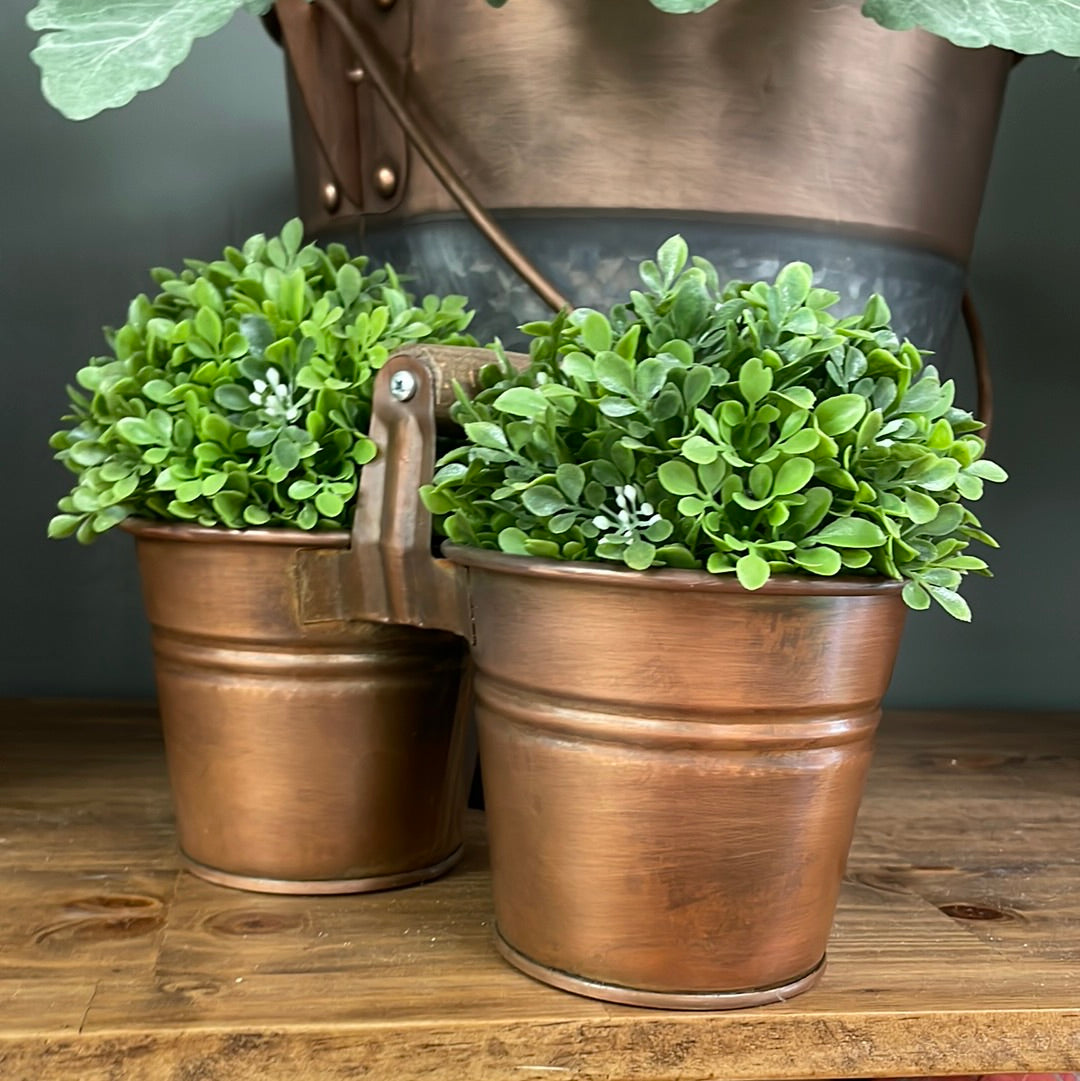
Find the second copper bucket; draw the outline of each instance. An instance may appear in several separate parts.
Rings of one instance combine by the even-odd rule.
[[[384,591],[365,608],[370,617],[455,630],[470,642],[490,839],[498,948],[511,963],[548,984],[598,998],[646,1006],[713,1010],[782,1001],[812,986],[820,974],[885,689],[891,676],[905,616],[899,583],[873,578],[778,578],[752,594],[732,580],[692,570],[634,572],[605,565],[561,562],[448,546],[441,561],[428,548],[430,522],[414,494],[432,468],[433,412],[440,370],[425,354],[394,357],[378,377],[372,428],[387,451],[378,470],[366,475],[368,528],[356,541],[358,562],[383,575]]]
[[[777,580],[756,593],[699,571],[629,572],[592,564],[569,565],[447,546],[447,557],[467,571],[472,608],[476,706],[492,856],[498,946],[510,962],[546,983],[595,997],[649,1006],[717,1009],[785,1000],[814,984],[820,973],[884,694],[893,665],[905,611],[896,586],[872,581]]]

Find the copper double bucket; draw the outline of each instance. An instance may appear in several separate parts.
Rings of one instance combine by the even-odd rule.
[[[442,560],[430,556],[428,518],[413,494],[432,468],[432,409],[443,393],[436,350],[394,357],[378,377],[372,435],[386,452],[364,476],[373,499],[382,497],[382,532],[360,556],[375,577],[382,560],[385,587],[368,616],[454,630],[469,641],[491,848],[497,947],[512,964],[548,984],[602,999],[657,1007],[719,1009],[781,1001],[812,986],[820,973],[880,712],[906,613],[897,584],[874,579],[778,579],[756,593],[707,573],[666,570],[632,572],[607,566],[523,558],[447,545]],[[390,377],[405,370],[413,377],[394,384],[417,389],[403,402],[390,395]]]

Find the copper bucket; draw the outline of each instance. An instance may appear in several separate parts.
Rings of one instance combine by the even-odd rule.
[[[358,615],[364,587],[347,532],[313,534],[296,530],[227,530],[131,521],[152,633],[159,700],[182,859],[194,874],[222,885],[272,893],[323,894],[380,890],[434,878],[451,867],[461,855],[463,811],[476,753],[466,725],[467,694],[460,694],[466,644],[448,632],[370,622]]]
[[[993,48],[961,48],[921,30],[888,31],[861,14],[859,0],[722,0],[694,16],[668,16],[644,0],[513,0],[496,12],[479,0],[278,0],[274,10],[289,60],[290,107],[299,204],[309,234],[352,242],[416,275],[423,291],[468,293],[477,311],[477,334],[498,334],[560,306],[559,293],[577,304],[605,309],[638,285],[637,266],[677,230],[727,278],[756,281],[792,259],[808,260],[845,305],[873,291],[888,296],[898,327],[928,349],[944,349],[959,305],[1012,54]]]
[[[775,579],[756,594],[707,573],[670,570],[632,572],[594,564],[561,563],[447,546],[441,561],[416,548],[393,608],[428,604],[438,624],[470,639],[492,856],[497,945],[513,965],[552,985],[602,999],[655,1007],[720,1009],[780,1001],[811,987],[820,973],[885,690],[893,668],[905,615],[899,584],[873,579]],[[432,378],[421,357],[392,359],[376,390],[375,418],[389,469],[402,478],[427,459],[415,417],[432,407],[430,390],[404,402],[392,400],[387,380],[405,369],[422,390]],[[427,517],[417,509],[410,529],[421,536]]]

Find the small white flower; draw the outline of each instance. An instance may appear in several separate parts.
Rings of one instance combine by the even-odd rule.
[[[611,511],[605,506],[600,509],[604,512],[592,518],[592,523],[600,530],[614,530],[613,537],[623,537],[629,539],[639,531],[646,529],[662,519],[651,503],[643,502],[638,506],[640,495],[635,486],[629,484],[614,488],[614,498],[617,510]]]
[[[251,403],[262,410],[268,420],[293,422],[300,417],[302,403],[298,403],[294,400],[293,391],[289,384],[283,381],[280,373],[275,367],[268,367],[265,379],[257,378],[252,380],[253,392],[247,397]]]

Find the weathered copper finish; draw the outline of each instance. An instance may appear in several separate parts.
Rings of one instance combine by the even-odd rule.
[[[393,116],[377,86],[361,72],[357,79],[352,47],[343,35],[307,0],[278,0],[274,9],[290,65],[290,114],[295,133],[294,152],[303,156],[323,184],[334,180],[345,192],[349,201],[340,206],[340,214],[387,213],[398,205],[409,166],[407,133]],[[411,35],[411,11],[409,5],[380,5],[368,0],[351,8],[351,23],[378,41],[388,93],[404,95]],[[387,165],[393,168],[400,182],[390,191],[378,182],[378,169]]]
[[[627,0],[567,0],[510,4],[497,12],[474,0],[399,0],[390,16],[411,12],[411,35],[403,55],[396,39],[384,70],[396,63],[410,113],[451,152],[451,166],[482,206],[495,210],[663,210],[818,222],[830,228],[871,229],[966,262],[970,253],[1010,55],[995,49],[961,49],[923,31],[888,32],[860,14],[857,0],[810,4],[802,0],[721,0],[705,13],[679,19]],[[407,218],[452,211],[456,201],[426,162],[415,160],[392,216]],[[302,213],[312,231],[350,219],[348,207],[330,217],[317,199],[323,178],[307,150],[310,136],[296,132]],[[289,51],[301,82],[306,68],[320,70],[335,108],[346,110],[355,94],[371,92],[350,82],[330,52],[306,61]],[[350,0],[343,5],[353,23],[377,29],[372,0]],[[362,141],[379,134],[371,126],[361,130]],[[380,213],[373,201],[362,210]]]
[[[536,977],[583,994],[644,1005],[713,1009],[772,1000],[809,987],[821,965],[885,689],[891,676],[905,613],[898,583],[868,578],[778,578],[751,594],[729,578],[675,570],[632,571],[593,564],[561,563],[446,546],[447,561],[430,556],[427,513],[408,497],[431,470],[439,350],[393,357],[377,379],[372,428],[387,453],[365,471],[354,544],[367,581],[381,576],[381,589],[363,591],[364,616],[456,630],[470,639],[492,853],[496,916],[504,953]],[[391,397],[391,382],[406,370],[416,379],[417,392],[405,402]]]
[[[386,67],[378,56],[376,30],[364,22],[354,22],[347,11],[335,0],[315,0],[313,5],[302,5],[302,0],[279,0],[279,7],[290,15],[280,21],[301,89],[312,83],[324,92],[328,82],[320,71],[311,72],[312,38],[291,29],[303,18],[294,12],[298,6],[321,8],[360,61],[360,67],[344,72],[349,83],[369,82],[375,87],[384,105],[450,196],[544,302],[557,311],[570,306],[568,302],[524,255],[457,174],[436,134],[408,105],[403,90],[399,85],[401,74]],[[384,160],[374,173],[374,190],[386,201],[397,195],[402,182],[399,170],[390,162]],[[320,139],[324,150],[323,159],[335,172],[348,170],[352,163],[329,152],[326,139]],[[310,105],[308,111],[317,132],[321,113]],[[319,96],[305,93],[305,102]],[[358,69],[364,77],[359,80],[353,76]],[[313,22],[314,16],[309,14],[304,22]]]
[[[604,567],[525,559],[449,546],[446,555],[469,573],[476,707],[491,842],[497,931],[533,975],[582,994],[643,1005],[714,1009],[772,1001],[801,991],[822,962],[885,689],[891,675],[905,612],[896,582],[781,579],[756,593],[700,572],[658,571],[635,573]]]
[[[340,612],[332,618],[304,620],[303,595],[328,588],[318,584],[333,561],[311,562],[313,555],[348,555],[348,533],[314,534],[289,530],[233,531],[151,523],[132,523],[153,639],[159,695],[180,846],[194,872],[218,883],[269,892],[326,893],[381,889],[434,877],[456,861],[471,757],[466,753],[466,719],[456,707],[464,649],[451,635],[366,622]]]

